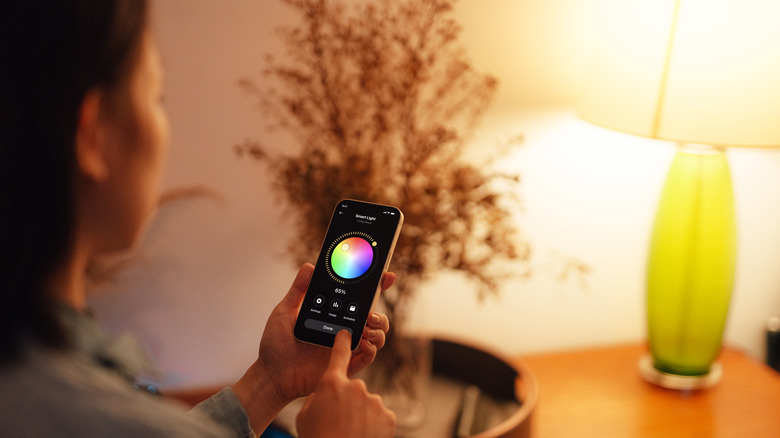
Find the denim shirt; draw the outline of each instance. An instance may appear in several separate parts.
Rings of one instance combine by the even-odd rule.
[[[231,389],[226,388],[189,411],[182,405],[159,396],[135,389],[132,380],[136,374],[149,368],[149,362],[138,344],[129,337],[113,339],[106,335],[88,315],[66,308],[61,311],[63,323],[72,335],[72,348],[61,350],[46,348],[30,343],[21,361],[0,367],[0,436],[17,437],[36,436],[191,437],[256,437],[250,426],[246,413]]]

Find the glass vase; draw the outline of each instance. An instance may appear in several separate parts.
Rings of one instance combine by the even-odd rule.
[[[708,386],[717,382],[720,370],[715,368],[714,364],[719,354],[730,302],[735,268],[736,240],[735,214],[730,173],[725,153],[722,149],[692,145],[682,145],[678,150],[668,174],[656,215],[650,248],[647,279],[647,307],[648,341],[651,358],[643,370],[643,375],[650,381],[666,386],[682,388]]]

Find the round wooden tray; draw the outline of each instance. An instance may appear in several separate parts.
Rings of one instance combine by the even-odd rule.
[[[482,438],[505,437],[517,438],[530,436],[532,419],[538,398],[538,384],[531,370],[521,361],[510,361],[497,354],[478,347],[451,340],[433,338],[432,343],[433,358],[432,363],[433,376],[427,402],[427,417],[421,429],[412,436],[427,437],[469,437]]]

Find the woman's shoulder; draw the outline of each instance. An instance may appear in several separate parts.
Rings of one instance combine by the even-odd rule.
[[[73,436],[183,436],[191,437],[225,436],[224,431],[208,419],[187,413],[186,409],[163,398],[136,390],[122,377],[93,363],[87,358],[66,352],[30,348],[22,361],[0,368],[0,412],[4,413],[0,418],[0,436],[42,436],[46,435]]]

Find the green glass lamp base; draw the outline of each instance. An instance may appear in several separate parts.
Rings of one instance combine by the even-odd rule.
[[[718,373],[711,368],[720,352],[734,278],[736,253],[736,225],[732,186],[727,160],[723,150],[716,148],[683,144],[678,150],[668,174],[657,210],[650,247],[647,280],[647,305],[648,345],[653,361],[642,368],[647,379],[661,385],[687,389],[705,387],[719,378]]]
[[[679,390],[692,390],[709,388],[719,383],[722,377],[722,368],[719,362],[712,363],[710,370],[707,374],[697,376],[681,375],[672,374],[658,370],[653,365],[653,358],[649,353],[640,358],[639,369],[642,378],[648,382],[664,388]]]

